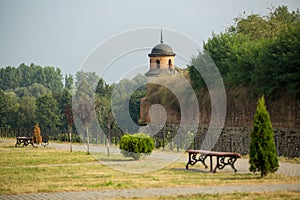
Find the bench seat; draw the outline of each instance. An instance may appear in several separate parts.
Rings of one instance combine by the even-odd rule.
[[[186,168],[187,170],[189,165],[194,165],[198,162],[200,162],[206,167],[204,168],[208,168],[208,167],[205,162],[206,158],[209,157],[210,157],[210,171],[212,172],[216,172],[217,169],[223,169],[225,166],[230,165],[235,172],[237,172],[237,170],[234,165],[237,159],[242,157],[241,156],[239,153],[233,152],[222,152],[203,150],[195,150],[191,149],[186,151],[189,155],[189,157],[188,161],[186,165]],[[212,157],[216,157],[217,161],[216,165],[213,169],[213,162]]]

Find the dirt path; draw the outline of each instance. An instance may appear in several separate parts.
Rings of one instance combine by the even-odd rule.
[[[98,191],[90,191],[68,192],[42,193],[29,194],[9,195],[0,195],[0,199],[7,200],[11,199],[14,200],[33,200],[31,199],[40,200],[54,199],[59,200],[87,199],[91,200],[96,199],[107,199],[124,198],[128,199],[149,197],[168,196],[188,195],[197,194],[213,194],[245,192],[262,192],[285,191],[295,191],[300,192],[300,184],[274,184],[270,185],[258,185],[221,186],[202,186],[182,188],[157,188],[135,189],[110,190]]]

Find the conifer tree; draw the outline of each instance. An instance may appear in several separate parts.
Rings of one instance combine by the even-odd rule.
[[[41,133],[40,128],[37,122],[34,128],[34,133],[33,142],[37,144],[41,144],[42,142],[42,137],[40,133]]]
[[[258,100],[258,104],[257,106],[253,124],[253,129],[251,133],[250,150],[250,157],[249,161],[250,165],[250,171],[252,172],[261,171],[261,177],[266,176],[269,172],[273,172],[277,171],[278,167],[279,167],[276,153],[276,149],[274,141],[274,135],[272,125],[270,120],[270,116],[266,108],[265,104],[264,95]]]

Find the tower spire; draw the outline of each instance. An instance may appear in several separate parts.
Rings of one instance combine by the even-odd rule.
[[[161,30],[161,38],[160,43],[163,43],[163,39],[162,28]]]

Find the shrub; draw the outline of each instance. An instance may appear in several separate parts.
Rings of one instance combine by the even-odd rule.
[[[270,172],[275,172],[279,167],[276,153],[276,149],[274,141],[274,135],[272,126],[269,114],[266,108],[265,103],[264,97],[263,96],[259,99],[254,118],[253,127],[253,131],[251,132],[250,151],[250,157],[249,161],[250,165],[250,171],[254,172],[259,171],[261,172],[261,177],[265,176]]]
[[[39,126],[37,122],[34,128],[33,142],[39,144],[43,143],[42,142],[42,139],[40,127]]]
[[[119,143],[119,146],[121,150],[121,153],[126,157],[131,157],[137,160],[139,159],[141,155],[150,155],[152,151],[154,148],[154,140],[144,133],[139,133],[133,135],[127,134],[123,136],[122,137]]]

